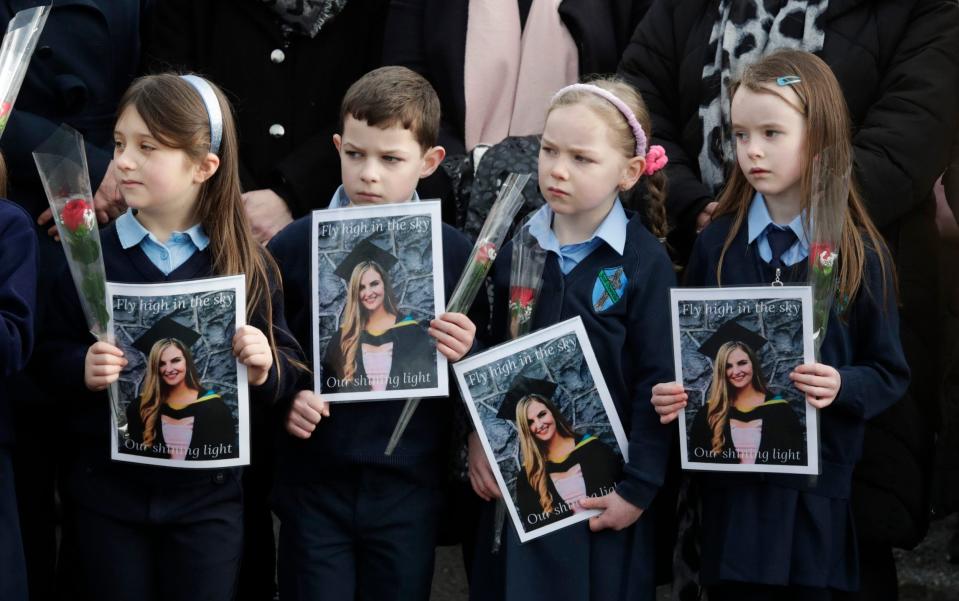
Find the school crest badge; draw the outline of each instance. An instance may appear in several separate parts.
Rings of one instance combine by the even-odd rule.
[[[627,279],[622,266],[617,267],[607,268],[601,269],[596,279],[592,293],[592,299],[593,309],[597,312],[604,312],[621,300],[625,295],[626,291]]]

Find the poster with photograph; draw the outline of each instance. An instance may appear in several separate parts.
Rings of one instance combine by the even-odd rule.
[[[809,474],[819,474],[818,414],[788,377],[798,365],[814,362],[811,289],[807,286],[785,287],[765,286],[741,288],[671,289],[671,308],[677,381],[682,382],[688,395],[687,405],[680,418],[682,468],[687,469],[721,471]]]
[[[128,418],[124,429],[113,418],[111,458],[120,461],[183,468],[207,468],[245,465],[249,463],[249,406],[246,367],[238,362],[232,350],[232,342],[236,329],[246,323],[245,277],[241,275],[198,280],[153,284],[124,284],[107,282],[107,291],[111,333],[128,362],[113,387],[121,414]]]
[[[445,311],[440,206],[439,202],[417,202],[377,206],[355,207],[314,211],[312,237],[313,351],[315,392],[330,401],[384,400],[448,395],[448,376],[446,358],[436,350],[435,340],[428,334],[429,321]]]
[[[525,542],[587,519],[600,512],[585,509],[579,504],[583,498],[603,496],[612,492],[622,475],[627,439],[580,318],[576,317],[498,346],[460,361],[453,366],[458,384],[520,539]]]

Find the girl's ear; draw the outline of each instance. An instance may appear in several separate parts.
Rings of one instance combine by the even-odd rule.
[[[623,172],[623,175],[619,183],[619,188],[622,192],[633,188],[645,171],[646,167],[646,161],[645,157],[635,156],[628,160],[627,164]]]
[[[200,184],[212,177],[218,169],[220,164],[220,158],[215,154],[211,153],[207,153],[207,155],[201,160],[197,166],[194,177],[194,183]]]
[[[446,154],[445,148],[437,145],[432,147],[425,152],[423,159],[423,167],[420,173],[420,178],[424,178],[429,176],[437,169],[444,159]]]

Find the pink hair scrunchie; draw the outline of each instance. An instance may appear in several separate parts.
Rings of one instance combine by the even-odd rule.
[[[669,162],[664,148],[659,145],[651,145],[645,156],[646,162],[645,175],[650,176],[666,166]]]

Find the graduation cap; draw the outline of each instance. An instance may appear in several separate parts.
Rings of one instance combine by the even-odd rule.
[[[190,348],[199,339],[200,334],[194,330],[177,322],[170,316],[165,316],[157,322],[141,336],[133,342],[132,346],[148,357],[154,344],[158,341],[169,338],[173,338],[178,340],[183,343],[185,347]]]
[[[734,320],[731,320],[726,322],[721,326],[708,338],[701,344],[698,350],[701,354],[705,355],[711,358],[715,358],[721,346],[729,341],[741,342],[749,346],[753,351],[757,351],[766,344],[767,340],[759,334],[742,326]]]
[[[516,407],[520,400],[532,394],[550,399],[558,386],[555,382],[519,375],[513,381],[511,387],[507,392],[497,414],[496,418],[512,421],[516,420]]]
[[[348,282],[356,266],[362,262],[369,261],[375,262],[382,267],[383,270],[387,272],[397,263],[398,259],[393,255],[372,242],[370,238],[366,238],[357,244],[354,248],[343,260],[337,267],[334,272],[339,277]]]

